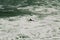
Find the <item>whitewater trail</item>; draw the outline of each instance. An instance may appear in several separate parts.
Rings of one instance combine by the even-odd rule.
[[[60,16],[59,18],[60,15],[58,14],[56,15],[52,14],[54,15],[51,14],[52,15],[48,15],[45,17],[44,18],[42,14],[43,19],[42,17],[42,19],[37,16],[39,15],[34,15],[30,16],[30,15],[23,16],[19,16],[6,18],[0,18],[0,40],[59,40],[60,38]],[[49,11],[49,13],[51,13],[52,11],[52,9],[49,8],[48,10],[47,12],[48,13],[48,11]],[[53,8],[53,13],[54,12],[58,11],[54,9]],[[29,21],[29,19],[35,20],[33,21]],[[36,8],[35,12],[37,10]],[[49,10],[51,10],[50,12]],[[22,37],[23,36],[25,37]],[[26,36],[27,36],[27,37],[26,38]]]

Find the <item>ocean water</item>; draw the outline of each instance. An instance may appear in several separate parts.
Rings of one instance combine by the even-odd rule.
[[[50,6],[44,6],[46,5],[42,6],[35,5],[33,6],[22,7],[16,8],[20,11],[14,12],[0,12],[0,40],[60,40],[60,11],[59,6],[55,7],[57,6],[48,7]]]

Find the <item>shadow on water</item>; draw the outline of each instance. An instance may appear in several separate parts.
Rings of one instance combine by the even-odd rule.
[[[18,10],[20,11],[8,12],[0,12],[0,18],[10,17],[19,16],[30,15],[32,15],[32,12],[28,11]]]

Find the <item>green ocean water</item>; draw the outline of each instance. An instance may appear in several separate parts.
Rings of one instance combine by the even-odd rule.
[[[27,7],[27,6],[32,6],[32,7],[34,6],[37,5],[37,6],[48,7],[48,8],[56,8],[59,9],[58,7],[60,6],[60,1],[59,0],[0,0],[0,6],[3,5],[1,8],[3,7],[4,8],[3,6],[6,6],[7,7],[8,5],[13,6],[17,8],[22,7],[23,8]],[[6,8],[0,11],[0,16],[3,17],[7,16],[8,18],[10,16],[24,15],[27,14],[30,15],[34,13],[28,10],[24,9],[23,10],[22,9],[17,11],[17,9],[14,11],[13,12],[9,12],[10,9],[9,8],[7,9]],[[3,12],[3,10],[7,10],[7,12]],[[9,10],[8,9],[9,9]],[[13,10],[14,10],[14,9]]]
[[[60,0],[0,0],[0,40],[60,40]]]

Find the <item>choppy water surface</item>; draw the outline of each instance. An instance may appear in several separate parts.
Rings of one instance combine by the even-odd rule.
[[[31,12],[26,11],[26,10],[24,11],[26,12],[22,11],[23,12],[27,14],[29,15],[24,15],[22,16],[21,14],[17,16],[9,17],[8,17],[4,18],[6,17],[0,18],[0,40],[60,40],[60,11],[59,13],[60,10],[58,9],[52,8],[42,7],[40,6],[35,8],[33,7],[28,7],[24,8],[27,9]],[[33,21],[30,21],[31,18]],[[29,13],[30,13],[32,14],[30,15]],[[18,9],[19,9],[19,8],[18,7]]]

